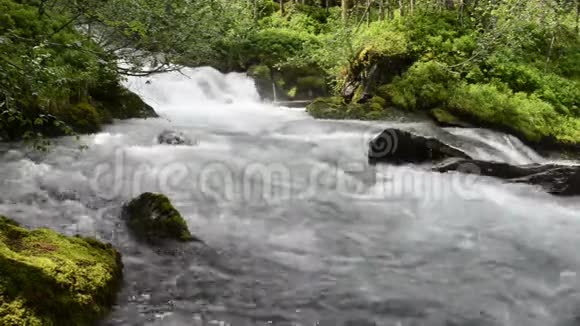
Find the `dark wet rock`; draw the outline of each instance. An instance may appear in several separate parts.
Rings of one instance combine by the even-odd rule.
[[[192,145],[193,141],[184,134],[183,133],[169,130],[165,130],[158,136],[157,140],[159,144],[180,145]]]
[[[505,163],[494,162],[466,159],[453,159],[441,163],[433,167],[433,171],[442,172],[450,172],[454,171],[498,178],[506,180],[510,182],[542,186],[547,192],[557,195],[568,196],[580,195],[580,166],[547,164],[546,165],[536,164],[516,166]]]
[[[396,129],[386,129],[369,143],[369,149],[368,156],[370,164],[383,163],[399,164],[408,163],[422,163],[442,160],[455,157],[458,158],[471,159],[466,153],[437,139],[420,136],[407,131]]]
[[[183,242],[194,241],[200,241],[192,236],[185,221],[181,215],[174,207],[166,196],[162,194],[145,193],[126,204],[123,209],[123,216],[130,231],[138,238],[147,242],[154,243],[158,243],[164,240],[175,240]]]

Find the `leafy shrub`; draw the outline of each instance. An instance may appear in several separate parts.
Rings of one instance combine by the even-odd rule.
[[[456,77],[441,65],[433,61],[427,62],[417,62],[401,77],[395,78],[393,83],[381,89],[381,92],[389,96],[390,100],[395,106],[410,110],[417,109],[430,109],[441,105],[445,103],[451,95],[451,90],[456,81]]]
[[[290,58],[296,55],[307,45],[316,42],[316,38],[311,34],[286,28],[267,28],[259,31],[251,36],[242,46],[240,53],[244,62],[251,63],[257,62],[270,66],[274,66],[285,62]]]
[[[459,27],[461,23],[454,12],[450,11],[437,12],[436,13],[420,10],[413,15],[402,17],[395,21],[398,33],[405,33],[409,41],[409,51],[415,58],[434,59],[449,64],[455,64],[465,60],[470,57],[477,48],[477,35],[469,22],[465,22]]]
[[[576,129],[580,124],[580,120],[559,114],[552,105],[533,95],[528,95],[522,92],[514,93],[508,90],[503,90],[492,84],[461,84],[455,91],[449,102],[449,108],[456,113],[479,121],[486,125],[492,125],[513,132],[529,141],[538,142],[549,140],[555,140],[559,142],[574,143],[580,143],[580,129]]]
[[[354,35],[353,42],[355,49],[360,49],[360,52],[366,51],[367,52],[371,51],[382,56],[394,56],[406,53],[408,44],[406,33],[401,33],[395,30],[390,22],[384,21],[378,21],[370,24],[367,28],[363,29]]]

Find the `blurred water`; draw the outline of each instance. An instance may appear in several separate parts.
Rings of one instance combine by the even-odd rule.
[[[303,110],[280,108],[260,102],[252,81],[241,74],[223,75],[209,67],[128,80],[128,85],[156,108],[162,119],[120,121],[98,134],[80,137],[88,149],[80,152],[75,139],[58,139],[53,150],[43,156],[16,145],[3,145],[0,170],[0,212],[32,227],[47,226],[69,234],[94,235],[117,245],[124,255],[125,283],[117,306],[104,325],[434,325],[520,325],[524,326],[579,325],[580,305],[578,274],[580,263],[580,204],[577,198],[558,198],[545,194],[538,187],[505,184],[498,180],[453,174],[434,174],[416,166],[370,168],[366,163],[367,141],[386,127],[393,126],[443,138],[480,158],[517,163],[543,162],[542,157],[514,139],[498,133],[479,130],[443,130],[424,122],[400,122],[320,121],[310,118]],[[147,190],[167,193],[187,220],[191,230],[209,246],[190,245],[168,253],[133,242],[119,216],[121,203]],[[196,146],[155,145],[156,136],[166,129],[177,130],[198,141]]]

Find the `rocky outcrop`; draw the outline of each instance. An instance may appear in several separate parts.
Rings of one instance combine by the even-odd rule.
[[[540,186],[548,192],[556,195],[569,196],[580,195],[580,166],[555,165],[551,164],[546,165],[534,164],[530,165],[516,166],[504,163],[465,159],[453,159],[441,163],[433,167],[433,171],[444,172],[458,171],[459,172],[499,178],[514,183],[522,183]]]
[[[101,85],[101,87],[91,89],[90,93],[92,98],[95,103],[95,107],[99,110],[103,118],[127,119],[134,118],[154,118],[158,116],[152,107],[146,103],[136,94],[130,91],[124,87],[116,83],[114,83],[107,85]]]
[[[107,312],[114,302],[122,277],[122,265],[119,253],[109,245],[90,238],[68,237],[47,229],[28,230],[8,218],[0,216],[0,325],[92,325]]]
[[[157,137],[157,140],[159,144],[179,145],[192,145],[194,142],[188,137],[184,134],[180,132],[175,131],[165,130]]]
[[[167,240],[175,240],[183,242],[194,241],[199,241],[197,238],[193,237],[188,228],[187,224],[181,215],[174,207],[166,196],[162,194],[145,193],[126,204],[123,209],[123,216],[129,229],[138,239],[151,243],[158,243]]]
[[[454,158],[472,159],[466,153],[456,148],[446,144],[434,138],[430,138],[417,135],[410,132],[397,129],[386,129],[379,135],[369,142],[369,146],[368,159],[370,164],[383,163],[397,164],[414,163],[423,163],[443,160],[450,158]]]

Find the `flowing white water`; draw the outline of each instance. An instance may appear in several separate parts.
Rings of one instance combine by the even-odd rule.
[[[416,166],[372,168],[366,164],[367,141],[387,126],[396,126],[448,138],[479,158],[522,163],[543,161],[522,143],[501,140],[503,135],[479,130],[442,131],[426,123],[331,121],[316,121],[300,110],[278,108],[260,102],[251,80],[240,74],[223,75],[209,67],[159,75],[146,79],[130,79],[127,84],[160,112],[162,119],[120,121],[99,134],[81,137],[90,148],[80,152],[74,139],[59,139],[53,151],[45,155],[32,154],[15,145],[3,145],[0,169],[0,212],[30,226],[46,226],[71,234],[93,235],[114,243],[123,252],[126,281],[117,306],[104,325],[389,325],[397,326],[482,325],[564,326],[577,325],[580,312],[580,283],[577,277],[580,266],[580,204],[576,198],[556,198],[528,185],[508,185],[494,179],[425,172]],[[209,247],[185,246],[168,255],[133,241],[118,216],[121,203],[145,191],[156,191],[168,194],[186,218],[192,232],[204,240]],[[155,145],[155,137],[165,129],[177,130],[198,141],[196,146]]]
[[[521,140],[513,136],[488,130],[482,129],[451,128],[447,129],[453,134],[475,140],[487,145],[497,150],[498,151],[499,161],[504,161],[508,163],[519,165],[535,163],[544,163],[547,161],[532,149],[523,144]],[[489,160],[498,160],[498,157],[488,156],[483,158]]]

